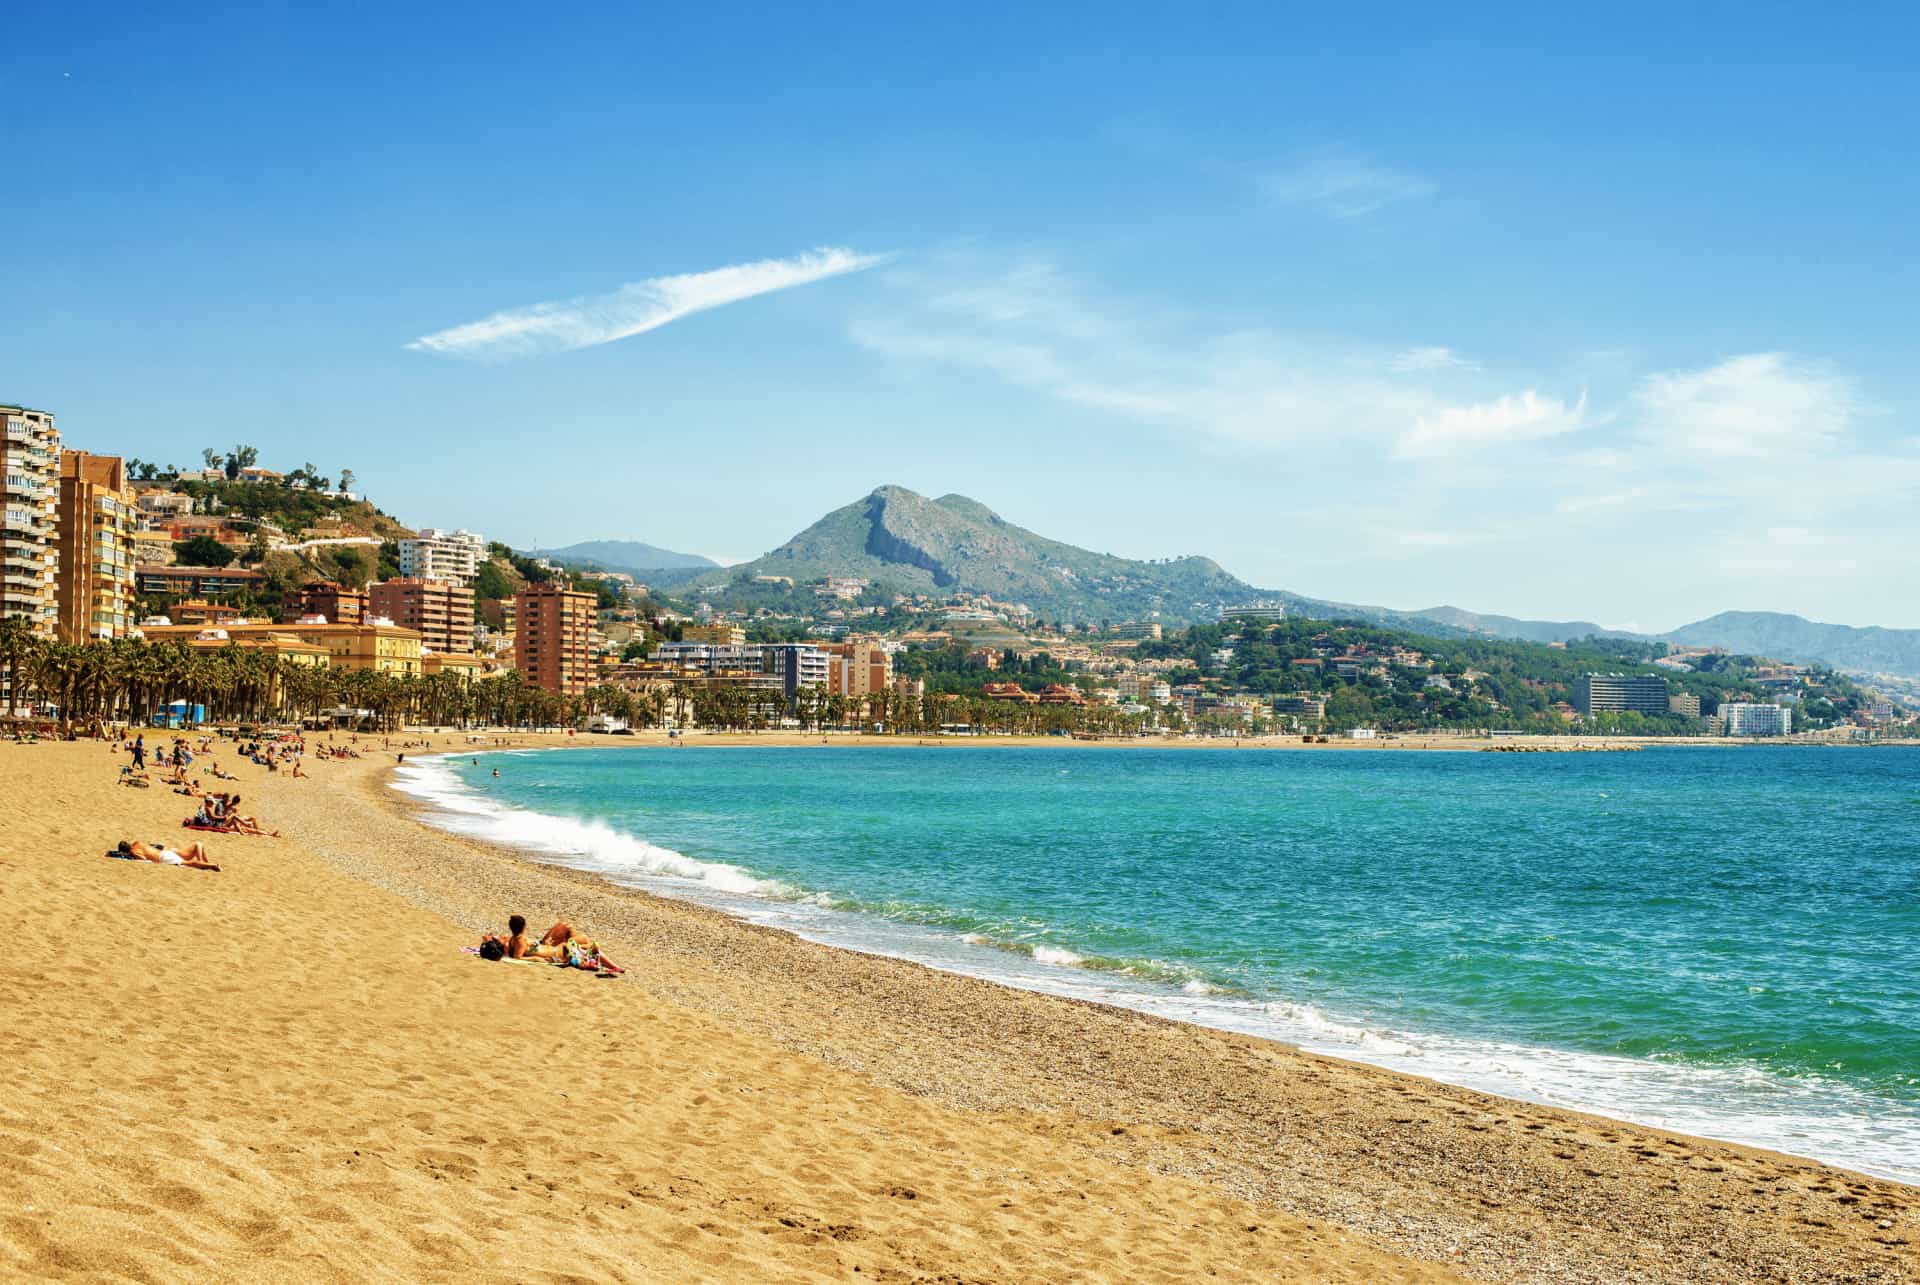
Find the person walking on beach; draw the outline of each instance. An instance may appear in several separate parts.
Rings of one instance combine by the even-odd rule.
[[[144,735],[137,736],[132,749],[133,763],[136,770],[141,771],[145,770],[145,756]]]

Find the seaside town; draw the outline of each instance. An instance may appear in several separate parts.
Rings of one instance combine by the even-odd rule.
[[[842,730],[910,735],[1047,734],[1088,738],[1285,736],[1371,740],[1409,733],[1479,737],[1576,733],[1861,741],[1907,736],[1916,729],[1915,696],[1821,667],[1730,655],[1723,649],[1593,639],[1545,644],[1432,638],[1350,622],[1297,619],[1278,603],[1219,604],[1213,623],[1182,628],[1157,621],[1045,622],[1029,606],[963,590],[936,597],[859,578],[754,575],[724,591],[660,592],[626,572],[526,556],[468,529],[408,528],[355,493],[355,474],[264,468],[252,447],[204,451],[197,469],[68,447],[50,411],[0,405],[6,503],[0,555],[5,571],[0,693],[11,716],[72,728],[83,719],[178,725],[284,715],[314,726],[397,727],[403,722],[629,729]]]
[[[1920,446],[1912,352],[1912,9],[1148,6],[73,6],[8,7],[0,416],[0,891],[17,939],[0,957],[0,1282],[558,1282],[862,1285],[1920,1285],[1920,617],[1911,594]]]

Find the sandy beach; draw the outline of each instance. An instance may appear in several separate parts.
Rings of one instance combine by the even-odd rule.
[[[306,781],[220,757],[252,812],[287,838],[209,837],[220,874],[103,859],[118,838],[176,839],[191,802],[167,790],[117,787],[119,757],[99,743],[0,745],[0,879],[22,939],[0,966],[12,1070],[0,1107],[0,1275],[87,1280],[1121,1280],[1893,1282],[1920,1279],[1920,1191],[1799,1159],[1491,1097],[1255,1040],[836,950],[482,846],[421,824],[391,788],[377,739],[363,760],[313,763]],[[512,912],[581,924],[631,971],[612,981],[541,965],[488,963],[461,952]]]

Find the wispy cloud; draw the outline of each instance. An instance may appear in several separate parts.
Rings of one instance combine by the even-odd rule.
[[[1417,373],[1448,369],[1469,370],[1479,370],[1478,364],[1462,358],[1449,347],[1441,346],[1419,346],[1404,350],[1396,355],[1391,363],[1391,368],[1398,373]]]
[[[1396,445],[1395,453],[1403,457],[1434,455],[1471,451],[1494,445],[1553,437],[1576,431],[1583,425],[1586,412],[1585,393],[1573,404],[1528,391],[1466,406],[1450,406],[1434,415],[1420,417]]]
[[[1283,205],[1309,205],[1337,218],[1355,218],[1371,214],[1390,205],[1431,195],[1436,185],[1419,175],[1385,166],[1368,154],[1343,145],[1335,144],[1312,148],[1296,154],[1286,166],[1263,175],[1262,186],[1269,199]]]
[[[595,346],[654,330],[688,315],[758,296],[870,268],[886,260],[887,255],[865,254],[846,248],[825,247],[790,258],[763,260],[694,273],[658,277],[628,284],[608,293],[505,310],[475,321],[420,337],[407,345],[410,349],[460,357],[500,360]]]

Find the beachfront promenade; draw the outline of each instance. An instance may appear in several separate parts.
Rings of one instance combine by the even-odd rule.
[[[392,755],[312,763],[302,781],[221,755],[253,811],[287,838],[210,837],[220,874],[104,859],[116,839],[175,839],[188,799],[113,784],[123,758],[98,742],[0,746],[0,884],[28,936],[0,965],[13,1074],[0,1106],[0,1275],[157,1279],[1066,1280],[1245,1280],[1900,1281],[1916,1275],[1920,1192],[1792,1158],[1502,1100],[1261,1042],[837,951],[556,868],[534,866],[415,822],[384,780]],[[631,972],[618,981],[542,966],[483,963],[462,951],[511,912],[586,925]]]

